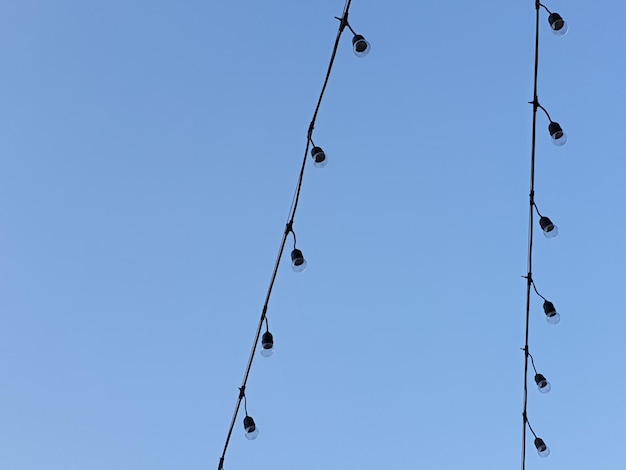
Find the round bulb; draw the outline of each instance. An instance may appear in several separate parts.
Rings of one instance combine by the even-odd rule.
[[[558,234],[558,228],[556,225],[552,224],[551,228],[543,231],[545,237],[549,239],[555,238]]]
[[[549,382],[542,374],[536,374],[535,377],[535,381],[537,385],[540,392],[543,393],[547,393],[551,390],[551,386]]]
[[[253,440],[257,438],[259,433],[258,427],[256,425],[252,417],[246,416],[244,420],[245,437],[249,440]]]
[[[268,331],[263,334],[262,339],[262,343],[261,354],[265,357],[271,357],[274,351],[274,346],[273,335]]]
[[[543,306],[544,312],[545,312],[548,323],[553,324],[557,324],[560,320],[560,316],[558,312],[557,312],[553,303],[549,301],[545,300]]]
[[[549,132],[553,142],[555,145],[560,146],[564,145],[567,141],[567,135],[563,131],[559,123],[555,122],[550,122],[549,127]]]
[[[561,130],[560,134],[558,134],[554,136],[552,136],[552,141],[554,145],[559,146],[563,146],[567,141],[567,135],[563,132]]]
[[[566,35],[568,30],[568,25],[558,13],[553,13],[549,15],[548,21],[552,30],[554,34],[561,37]]]
[[[539,455],[542,457],[548,457],[550,454],[550,450],[543,440],[543,439],[539,438],[535,438],[534,443]]]
[[[559,323],[560,321],[560,314],[557,312],[553,312],[552,314],[548,314],[546,318],[546,319],[549,324],[555,325]]]
[[[326,167],[327,163],[327,159],[325,154],[322,148],[320,147],[315,146],[311,151],[311,155],[314,161],[314,166],[318,168],[322,168]]]
[[[370,51],[371,47],[368,41],[361,35],[355,35],[352,40],[353,44],[353,48],[355,55],[359,57],[363,57],[367,55]]]
[[[301,272],[307,267],[307,263],[303,256],[302,251],[298,249],[294,249],[291,254],[292,262],[292,267],[295,272]]]

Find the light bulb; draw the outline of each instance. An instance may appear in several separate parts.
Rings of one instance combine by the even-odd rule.
[[[248,440],[252,440],[256,439],[259,433],[258,427],[256,425],[252,417],[246,415],[244,419],[245,436]]]
[[[547,322],[554,325],[559,323],[560,319],[560,314],[556,310],[552,302],[545,300],[543,306],[546,317]]]
[[[311,155],[314,161],[314,166],[318,168],[324,168],[327,164],[327,159],[325,154],[322,148],[320,147],[314,146],[311,151]]]
[[[550,450],[549,448],[542,439],[537,437],[534,441],[534,444],[537,450],[539,455],[542,457],[548,457],[550,454]]]
[[[367,55],[370,51],[371,47],[368,41],[361,35],[354,35],[352,40],[353,44],[353,48],[355,55],[359,57],[363,57]]]
[[[307,267],[307,263],[303,256],[302,251],[298,249],[294,249],[291,253],[292,267],[295,272],[301,272]]]
[[[261,354],[265,357],[269,357],[273,354],[274,350],[274,344],[273,335],[267,330],[262,337],[262,345]]]
[[[551,390],[551,386],[550,382],[546,379],[544,375],[540,374],[536,374],[535,377],[535,381],[537,385],[540,392],[543,393],[547,393]]]
[[[558,13],[551,13],[548,18],[548,21],[552,30],[554,34],[561,37],[567,34],[568,29],[568,25]]]
[[[544,233],[544,236],[549,239],[554,238],[558,235],[558,227],[552,222],[550,218],[543,216],[539,219],[539,223]]]
[[[549,132],[552,138],[553,143],[558,146],[564,145],[567,141],[567,135],[563,131],[560,125],[556,122],[550,122],[549,127]]]

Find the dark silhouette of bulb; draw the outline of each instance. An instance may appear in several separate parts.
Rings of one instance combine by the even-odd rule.
[[[537,450],[539,455],[542,457],[548,457],[550,454],[550,450],[543,440],[543,439],[537,437],[534,441],[534,444]]]
[[[568,29],[568,25],[558,13],[551,13],[548,18],[548,21],[552,30],[555,35],[563,37],[567,33]]]
[[[274,350],[274,343],[273,336],[268,330],[263,334],[261,343],[262,345],[261,354],[265,357],[269,357],[273,354]]]
[[[550,122],[549,127],[549,132],[553,142],[555,145],[560,146],[564,145],[567,141],[567,135],[563,131],[559,123],[555,122]]]
[[[363,57],[367,55],[370,51],[371,47],[368,41],[361,35],[355,35],[352,40],[354,53],[359,57]]]
[[[294,249],[291,253],[292,267],[295,272],[302,272],[306,268],[307,264],[305,259],[304,259],[302,251],[298,249]]]
[[[544,236],[549,239],[554,238],[558,235],[558,227],[552,222],[550,218],[543,216],[539,219],[539,223],[544,233]]]
[[[535,377],[535,381],[537,385],[540,392],[543,393],[547,393],[551,390],[551,386],[549,382],[545,377],[544,375],[540,374],[536,374]]]
[[[555,324],[559,323],[560,319],[560,314],[557,312],[553,303],[549,301],[545,300],[543,306],[544,311],[546,315],[546,320],[551,324]]]
[[[252,440],[256,439],[259,433],[258,427],[256,425],[252,417],[245,415],[244,422],[245,436],[248,440]]]
[[[327,164],[327,159],[325,153],[321,147],[314,146],[311,151],[311,155],[314,161],[314,166],[320,168],[324,168]]]

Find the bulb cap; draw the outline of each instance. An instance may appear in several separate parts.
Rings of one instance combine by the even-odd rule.
[[[538,452],[538,453],[541,457],[545,457],[549,456],[550,452],[550,450],[543,440],[543,439],[537,437],[534,441],[534,444]]]
[[[548,21],[552,30],[555,34],[559,36],[563,36],[567,33],[568,29],[567,23],[563,19],[558,13],[551,13],[548,18]]]
[[[269,357],[273,354],[274,350],[274,344],[273,335],[267,330],[262,336],[262,342],[261,340],[262,345],[261,354],[265,357]]]
[[[306,268],[307,264],[305,259],[304,259],[302,251],[296,248],[291,252],[292,266],[293,270],[297,272],[302,272]]]
[[[554,144],[558,146],[561,146],[565,144],[567,140],[567,137],[562,128],[558,122],[550,122],[549,127],[549,132]]]
[[[245,415],[243,423],[245,431],[245,437],[250,440],[254,440],[259,435],[259,431],[252,417]]]
[[[327,164],[327,159],[325,153],[321,147],[315,146],[314,146],[311,151],[311,155],[314,161],[314,166],[320,168],[324,168]]]
[[[542,216],[539,221],[540,226],[543,230],[544,234],[547,238],[555,238],[558,234],[558,227],[552,222],[550,218]]]
[[[366,56],[369,52],[371,48],[369,41],[365,40],[364,36],[356,34],[352,40],[354,53],[359,57]]]
[[[543,393],[547,393],[551,390],[551,386],[549,382],[545,377],[544,375],[537,373],[534,379],[537,385],[540,392]]]

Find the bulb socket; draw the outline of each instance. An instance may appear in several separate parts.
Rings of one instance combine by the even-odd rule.
[[[543,440],[543,439],[537,437],[534,441],[534,444],[538,452],[544,452],[547,450],[547,446]]]
[[[537,373],[534,379],[537,385],[541,388],[545,387],[547,384],[547,380],[544,375]]]
[[[253,418],[249,416],[245,416],[243,422],[244,428],[247,432],[251,433],[255,431],[256,430],[256,426]]]
[[[294,266],[301,266],[305,262],[302,251],[296,248],[292,250],[291,255],[292,262]]]
[[[557,313],[554,304],[551,302],[546,300],[545,302],[544,300],[543,308],[545,313],[548,317],[552,317],[553,316]]]
[[[324,152],[322,148],[320,147],[314,146],[311,151],[311,155],[315,162],[316,163],[321,163],[325,161],[326,157]]]
[[[365,40],[364,36],[358,34],[354,36],[352,40],[354,48],[355,48],[356,52],[362,53],[363,52],[367,49],[367,43]]]
[[[272,349],[274,345],[274,342],[273,335],[268,331],[262,335],[262,345],[263,349]]]
[[[548,18],[548,22],[549,22],[551,28],[555,31],[560,31],[564,28],[566,23],[565,22],[561,16],[557,13],[551,13]]]
[[[549,127],[549,132],[551,136],[554,140],[557,140],[563,138],[564,134],[562,128],[559,123],[555,122],[550,122]]]
[[[549,232],[554,231],[555,227],[550,218],[543,216],[542,216],[539,221],[540,226],[544,232]]]

